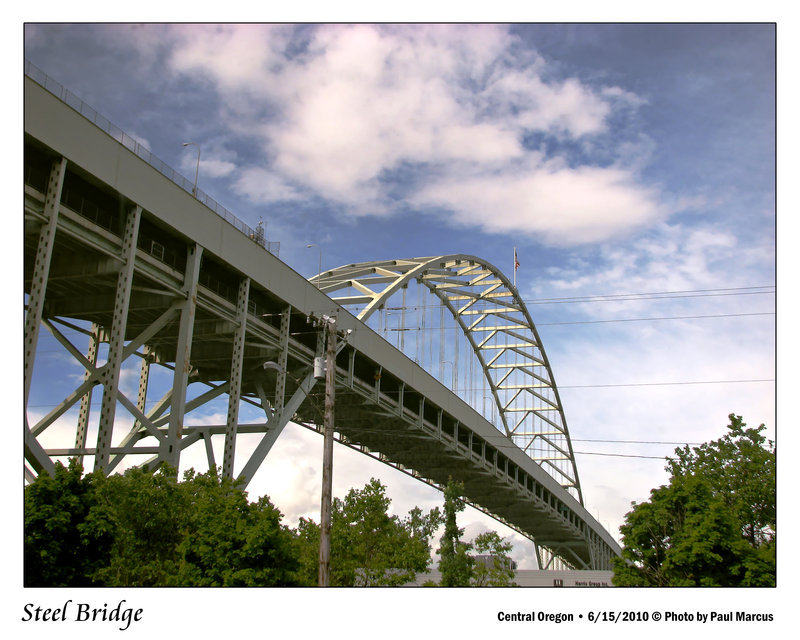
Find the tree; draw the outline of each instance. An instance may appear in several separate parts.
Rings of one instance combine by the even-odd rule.
[[[92,523],[89,515],[96,504],[96,487],[106,479],[100,474],[84,475],[79,463],[72,461],[67,468],[56,462],[54,477],[43,474],[24,490],[24,584],[29,587],[64,586],[100,586],[93,575],[104,563],[113,542],[113,531],[99,522]]]
[[[249,501],[245,492],[230,478],[220,478],[213,472],[197,475],[191,470],[182,484],[188,493],[188,502],[192,507],[188,514],[188,528],[193,535],[183,537],[179,549],[182,562],[176,578],[181,584],[203,586],[284,586],[297,584],[296,573],[299,567],[298,550],[293,532],[281,523],[282,514],[264,495],[254,502]]]
[[[105,586],[173,586],[182,560],[178,546],[188,531],[187,517],[189,509],[185,494],[170,469],[164,468],[154,473],[133,467],[124,473],[110,476],[98,485],[95,504],[86,520],[86,526],[110,530],[113,534],[113,541],[106,563],[94,573],[93,577]]]
[[[388,513],[391,501],[386,495],[386,487],[374,478],[362,489],[351,489],[343,499],[335,498],[332,505],[330,585],[335,586],[352,586],[358,584],[363,586],[404,584],[414,579],[416,573],[427,570],[430,560],[430,541],[442,518],[437,507],[426,514],[416,507],[403,519]],[[300,553],[301,581],[308,586],[317,584],[317,566],[319,547],[319,525],[301,517],[297,532]]]
[[[216,469],[204,474],[187,471],[182,482],[175,480],[174,472],[166,468],[153,473],[135,468],[109,478],[97,473],[82,477],[82,469],[74,461],[67,469],[57,462],[54,479],[44,473],[25,489],[25,583],[31,586],[270,586],[296,584],[298,553],[293,533],[280,523],[281,513],[264,497],[249,503],[246,492],[229,479],[221,479]]]
[[[747,428],[741,417],[730,413],[727,434],[719,439],[691,449],[687,446],[676,450],[665,469],[672,474],[669,483],[651,491],[650,500],[633,506],[620,530],[623,535],[623,556],[614,560],[614,584],[618,586],[769,586],[775,584],[776,489],[774,444],[763,436],[764,426]]]
[[[473,542],[473,546],[476,552],[482,556],[474,561],[471,584],[475,586],[516,586],[513,581],[515,574],[514,564],[509,557],[512,547],[512,543],[505,541],[496,531],[487,531],[477,536]]]
[[[464,530],[457,526],[457,514],[465,509],[465,504],[461,498],[464,491],[464,484],[449,478],[444,490],[444,519],[445,529],[437,552],[440,557],[438,568],[441,573],[440,586],[514,586],[514,565],[509,555],[512,548],[511,542],[507,542],[494,531],[488,531],[478,535],[472,543],[462,541]],[[476,558],[469,553],[474,549],[480,557]]]
[[[449,587],[456,586],[469,586],[472,575],[473,558],[469,554],[472,545],[461,541],[464,531],[457,526],[457,514],[465,509],[464,502],[460,499],[464,491],[463,483],[454,481],[450,477],[444,489],[444,532],[437,552],[440,556],[438,567],[441,574],[441,586]]]
[[[318,524],[312,520],[301,517],[295,532],[298,551],[298,565],[297,578],[300,585],[310,587],[317,586],[319,581],[318,569],[320,542],[320,529]]]

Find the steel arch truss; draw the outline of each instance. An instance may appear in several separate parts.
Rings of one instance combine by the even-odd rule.
[[[377,311],[385,309],[393,296],[402,292],[401,312],[403,317],[411,305],[406,303],[405,289],[414,284],[427,288],[450,314],[463,333],[479,363],[499,417],[498,427],[512,441],[583,504],[582,493],[566,421],[552,371],[536,328],[526,307],[515,288],[501,271],[486,261],[474,256],[459,254],[398,260],[369,262],[347,265],[314,276],[309,279],[336,302],[349,309],[366,323]]]

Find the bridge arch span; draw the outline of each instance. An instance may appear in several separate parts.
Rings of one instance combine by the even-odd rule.
[[[260,242],[196,196],[172,171],[125,144],[128,139],[109,126],[100,127],[57,92],[25,75],[25,284],[24,433],[26,482],[53,471],[56,461],[75,458],[106,474],[127,468],[208,464],[249,483],[290,421],[319,431],[323,391],[317,381],[315,362],[325,352],[321,318],[335,316],[340,337],[335,375],[338,442],[439,488],[451,477],[465,483],[465,500],[534,541],[542,568],[563,562],[565,567],[607,570],[620,547],[583,505],[560,399],[537,332],[515,289],[495,267],[473,256],[457,255],[350,265],[307,280],[266,250]],[[478,409],[484,393],[495,410],[491,420]],[[52,385],[52,363],[57,356],[61,375],[63,386]],[[138,376],[138,387],[119,384],[125,372]],[[441,384],[449,362],[454,394]],[[38,338],[46,327],[48,344],[62,348],[51,352]],[[464,378],[474,364],[481,385]],[[225,415],[223,423],[213,424],[208,415]],[[459,366],[465,353],[470,365]]]
[[[462,396],[471,395],[473,405],[481,404],[476,393],[477,377],[460,392],[457,388],[460,371],[457,349],[454,355],[447,350],[445,317],[463,337],[479,367],[484,389],[491,401],[491,416],[484,410],[485,417],[583,504],[579,478],[564,412],[551,366],[532,318],[516,288],[502,271],[487,261],[473,255],[453,254],[448,255],[348,264],[316,275],[309,279],[336,302],[353,312],[361,321],[375,325],[375,317],[386,314],[377,324],[383,324],[384,336],[396,331],[398,348],[423,365],[427,352],[430,370],[438,368],[443,383],[446,363],[452,365],[451,388]],[[439,327],[426,326],[426,315],[435,317],[434,305],[439,304]],[[417,286],[417,302],[408,299],[409,288]],[[406,334],[416,332],[418,337],[413,344]],[[388,314],[395,314],[390,326]],[[435,346],[440,360],[433,355]]]

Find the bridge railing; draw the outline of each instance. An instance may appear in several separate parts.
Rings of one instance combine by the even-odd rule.
[[[274,255],[279,255],[280,242],[265,242],[263,230],[254,229],[241,220],[203,191],[195,188],[193,183],[156,156],[134,138],[115,125],[58,82],[30,62],[25,60],[25,75],[119,142],[160,173],[189,193],[195,192],[195,197],[206,206],[251,239]]]

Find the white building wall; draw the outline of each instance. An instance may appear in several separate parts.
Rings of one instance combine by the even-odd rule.
[[[517,586],[524,587],[612,587],[612,571],[543,570],[517,570],[515,574],[514,582]],[[441,573],[437,571],[433,571],[423,574],[418,574],[416,580],[405,586],[422,586],[427,582],[439,583],[441,579]]]

